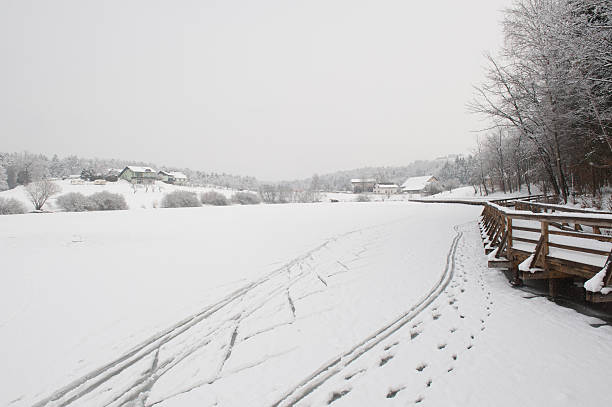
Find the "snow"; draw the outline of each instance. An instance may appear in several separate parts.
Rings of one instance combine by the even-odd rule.
[[[402,190],[413,191],[419,191],[424,189],[427,185],[429,181],[434,175],[424,175],[426,176],[412,177],[408,178],[401,186]]]
[[[488,195],[481,195],[474,192],[474,188],[471,186],[466,186],[453,189],[450,191],[445,191],[422,198],[425,199],[431,199],[435,200],[444,199],[467,199],[477,201],[488,201],[498,199],[506,199],[527,196],[528,192],[526,188],[510,193],[504,193],[501,191],[497,191]],[[532,188],[532,194],[537,194],[538,192],[537,188]]]
[[[590,279],[584,283],[584,287],[587,291],[592,292],[599,292],[605,295],[612,292],[612,287],[604,287],[604,281],[607,271],[607,265],[603,268],[597,274]]]
[[[150,167],[136,166],[130,165],[125,168],[128,168],[134,172],[138,173],[151,172],[156,172],[155,170]]]
[[[22,406],[39,405],[110,406],[126,404],[166,407],[203,406],[283,406],[296,399],[296,406],[347,406],[403,406],[419,400],[425,405],[516,406],[601,404],[608,396],[591,388],[605,388],[612,351],[612,329],[608,326],[593,328],[588,324],[602,322],[540,299],[523,299],[522,292],[509,287],[503,275],[488,269],[476,222],[480,207],[442,204],[432,205],[403,202],[268,205],[5,216],[0,219],[0,243],[4,272],[0,274],[0,345],[4,351],[0,361],[0,405]]]
[[[121,179],[116,182],[108,182],[103,185],[96,185],[92,182],[84,182],[84,184],[71,184],[70,179],[54,181],[61,189],[60,193],[50,198],[43,209],[54,211],[62,210],[55,205],[56,198],[61,195],[70,192],[79,192],[85,195],[90,195],[97,192],[106,191],[123,195],[128,205],[129,209],[149,209],[159,207],[162,199],[165,194],[176,190],[184,190],[197,193],[199,195],[203,192],[213,190],[222,193],[228,198],[238,191],[230,189],[215,186],[207,187],[193,187],[173,185],[157,181],[151,185],[147,185],[132,184],[125,180]],[[0,192],[0,197],[13,197],[24,203],[30,211],[34,209],[23,186],[20,186],[11,190]]]

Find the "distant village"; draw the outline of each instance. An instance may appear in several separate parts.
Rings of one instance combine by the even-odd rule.
[[[439,182],[435,176],[431,175],[424,175],[426,176],[411,177],[406,180],[401,186],[394,183],[378,182],[375,178],[359,179],[351,179],[352,188],[354,193],[358,194],[365,193],[371,193],[384,195],[405,194],[422,196],[431,193],[430,189]]]
[[[108,170],[106,174],[95,174],[87,170],[83,170],[81,174],[69,176],[72,184],[77,184],[84,183],[85,180],[92,181],[96,184],[103,184],[107,182],[113,182],[119,179],[123,179],[133,184],[144,184],[142,185],[152,184],[156,181],[161,181],[169,184],[184,185],[188,184],[188,178],[184,173],[180,172],[167,171],[163,170],[157,171],[150,167],[129,165],[122,169],[116,169],[112,168]]]
[[[150,167],[144,166],[129,165],[122,169],[109,168],[106,174],[91,174],[84,170],[82,174],[70,176],[72,185],[82,183],[86,180],[99,184],[116,181],[122,179],[134,184],[149,185],[159,181],[170,184],[179,185],[188,185],[188,178],[184,173],[180,172],[162,170],[158,171]],[[359,178],[351,179],[352,192],[356,194],[365,194],[370,193],[389,196],[399,194],[407,194],[413,196],[419,196],[428,195],[434,192],[435,186],[439,184],[439,180],[434,175],[424,175],[426,176],[409,177],[405,182],[400,185],[394,183],[378,181],[376,178]]]

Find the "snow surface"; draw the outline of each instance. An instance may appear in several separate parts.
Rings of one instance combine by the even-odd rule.
[[[55,204],[57,197],[69,192],[79,192],[85,195],[90,195],[97,192],[106,191],[120,194],[124,196],[128,205],[129,209],[147,209],[159,207],[162,199],[165,194],[176,190],[184,190],[197,193],[198,195],[204,192],[213,190],[222,193],[228,198],[238,191],[215,186],[207,187],[192,187],[167,184],[157,180],[153,185],[134,185],[125,180],[121,179],[116,182],[108,182],[103,185],[96,185],[92,182],[86,182],[82,185],[76,184],[72,184],[70,179],[62,180],[54,181],[61,189],[60,193],[53,196],[48,200],[44,207],[45,210],[56,211],[62,211]],[[24,203],[29,211],[34,209],[23,186],[18,187],[7,191],[0,192],[0,197],[8,198],[12,197],[17,199]]]
[[[412,191],[416,191],[423,190],[427,186],[428,182],[434,175],[424,175],[426,176],[411,177],[405,180],[405,182],[400,186],[404,190]]]
[[[606,387],[612,355],[612,327],[591,328],[590,323],[602,323],[539,298],[523,299],[524,293],[510,288],[503,274],[488,269],[476,222],[480,207],[386,202],[370,203],[268,205],[9,216],[0,217],[0,250],[3,254],[3,269],[0,275],[0,381],[0,405],[149,406],[271,406],[275,405],[348,406],[405,405],[420,401],[421,405],[520,406],[603,404],[608,394],[590,389]]]

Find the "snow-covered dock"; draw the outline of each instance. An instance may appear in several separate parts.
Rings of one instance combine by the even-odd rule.
[[[601,232],[612,229],[612,213],[568,208],[556,205],[520,201],[504,202],[505,206],[494,203],[485,203],[480,219],[481,236],[485,246],[485,251],[489,256],[489,266],[495,268],[510,268],[514,276],[514,282],[518,284],[521,280],[548,279],[550,296],[555,297],[558,279],[570,279],[582,281],[585,289],[587,302],[608,302],[612,299],[612,269],[612,236]]]

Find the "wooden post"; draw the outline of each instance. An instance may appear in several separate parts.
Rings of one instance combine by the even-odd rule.
[[[507,259],[511,261],[513,261],[512,250],[512,218],[508,216],[507,223],[507,250],[506,248],[507,254]]]
[[[546,257],[549,253],[549,248],[548,244],[549,236],[549,226],[548,222],[542,221],[541,224],[541,228],[542,246],[541,253],[543,256],[543,263],[545,264]]]
[[[557,297],[559,280],[554,278],[550,278],[548,279],[549,291],[549,298],[553,300]]]
[[[594,226],[592,227],[593,229],[593,233],[597,234],[601,234],[600,228],[598,226]]]

